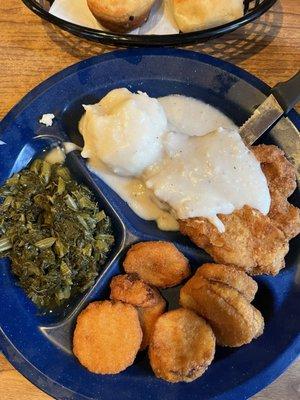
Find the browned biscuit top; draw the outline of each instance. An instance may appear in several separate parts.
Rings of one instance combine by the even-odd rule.
[[[97,14],[117,19],[122,19],[126,20],[130,16],[138,16],[144,14],[146,10],[153,6],[154,0],[101,0],[87,0],[89,7]]]
[[[125,33],[135,29],[143,24],[148,18],[150,12],[155,0],[121,0],[123,1],[115,0],[87,0],[88,7],[92,13],[102,26],[113,32]]]

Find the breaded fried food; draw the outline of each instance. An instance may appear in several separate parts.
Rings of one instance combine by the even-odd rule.
[[[187,309],[180,308],[164,314],[157,320],[152,337],[150,342],[149,351],[150,364],[156,376],[173,383],[178,382],[190,382],[201,376],[206,370],[213,360],[215,352],[215,337],[211,328],[206,321],[193,312]]]
[[[158,241],[141,242],[133,245],[129,250],[123,263],[124,268],[127,273],[135,273],[144,281],[156,287],[163,288],[171,287],[177,285],[190,275],[190,270],[188,261],[180,251],[170,242]]]
[[[156,305],[161,299],[161,297],[158,291],[140,279],[139,279],[137,274],[121,274],[123,275],[118,275],[112,278],[110,285],[111,292],[110,297],[112,299],[122,301],[131,304],[135,306],[144,307],[151,307]]]
[[[261,144],[263,145],[252,146],[252,151],[257,159],[261,164],[262,169],[266,177],[268,182],[268,186],[271,191],[278,191],[287,198],[293,193],[297,186],[296,181],[295,167],[289,162],[285,156],[283,151],[275,145],[269,145]]]
[[[113,278],[110,285],[111,289],[110,298],[114,300],[120,300],[136,307],[138,314],[143,334],[140,350],[145,349],[149,344],[150,339],[155,323],[159,316],[164,313],[166,306],[166,302],[157,289],[140,280],[136,274],[124,274],[122,275],[118,275]]]
[[[199,268],[194,276],[181,288],[180,295],[180,304],[184,307],[191,309],[208,321],[212,328],[216,337],[218,345],[236,347],[249,343],[255,338],[262,334],[264,327],[264,320],[261,314],[247,299],[241,292],[226,284],[220,283],[205,279],[201,273],[201,268]]]
[[[201,266],[197,271],[197,273],[207,280],[211,282],[218,282],[229,286],[233,288],[239,292],[250,302],[252,302],[258,289],[257,283],[249,276],[245,272],[234,267],[220,264],[206,263]]]
[[[143,334],[143,337],[140,350],[144,349],[149,345],[156,321],[165,311],[166,307],[166,301],[161,297],[160,301],[155,305],[151,307],[137,307],[138,313]]]
[[[180,221],[180,230],[183,234],[188,235],[193,242],[211,255],[215,262],[223,264],[229,264],[237,267],[245,271],[250,274],[265,274],[276,275],[280,269],[284,267],[284,258],[287,253],[289,248],[288,243],[283,232],[279,229],[275,225],[268,216],[264,216],[258,211],[246,206],[241,209],[236,211],[229,215],[218,215],[225,227],[225,232],[221,233],[206,218],[196,218]]]
[[[297,186],[295,168],[286,158],[283,151],[277,147],[272,145],[258,145],[251,148],[261,165],[261,167],[267,179],[271,197],[271,207],[268,216],[285,235],[288,241],[300,233],[300,214],[299,209],[288,202],[287,198],[293,193]]]
[[[142,333],[137,310],[131,305],[120,302],[104,301],[97,301],[89,304],[78,316],[73,338],[73,351],[80,363],[90,371],[99,374],[116,374],[124,370],[133,363],[142,341]]]
[[[283,152],[276,146],[261,145],[253,147],[253,152],[260,162],[267,179],[271,197],[271,206],[269,214],[265,216],[258,211],[246,206],[228,215],[218,215],[225,227],[225,232],[221,233],[205,218],[195,218],[179,221],[180,232],[188,236],[198,246],[202,248],[213,257],[214,261],[224,264],[230,264],[244,270],[250,274],[266,274],[275,275],[285,266],[284,258],[289,249],[289,240],[300,232],[300,210],[289,203],[286,198],[294,191],[296,184],[296,176],[294,167],[285,157]]]

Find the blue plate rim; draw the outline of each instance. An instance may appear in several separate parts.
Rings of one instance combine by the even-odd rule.
[[[37,96],[41,94],[44,90],[48,90],[51,86],[62,80],[66,77],[91,66],[98,63],[98,60],[105,61],[109,61],[123,55],[133,56],[156,55],[187,58],[200,61],[220,68],[239,77],[258,89],[267,96],[270,95],[271,87],[260,79],[243,69],[227,61],[222,60],[210,55],[189,50],[166,48],[161,47],[153,48],[138,48],[113,51],[108,53],[91,57],[73,64],[70,66],[54,74],[36,86],[25,95],[20,100],[16,105],[12,107],[0,122],[0,126],[3,130],[7,124],[9,124],[11,118],[18,113],[25,107]],[[300,116],[293,108],[288,115],[292,122],[299,126],[300,122]]]
[[[59,72],[53,75],[35,87],[18,102],[7,114],[0,122],[0,139],[2,130],[6,127],[17,114],[30,104],[33,99],[45,91],[50,89],[52,85],[75,73],[98,63],[112,60],[118,58],[122,58],[136,56],[163,56],[187,58],[215,66],[240,78],[256,88],[267,96],[270,92],[270,86],[248,72],[226,61],[221,60],[209,55],[187,50],[159,48],[137,48],[135,49],[121,50],[115,51],[102,55],[97,55],[74,64]],[[266,368],[242,384],[220,395],[213,397],[212,400],[241,400],[246,399],[264,388],[276,379],[296,358],[300,353],[300,333],[286,350],[282,353]],[[48,394],[53,396],[57,396],[57,389],[60,388],[72,395],[72,399],[84,400],[88,398],[52,380],[49,385],[49,379],[44,373],[40,371],[26,359],[6,336],[0,326],[0,348],[5,356],[19,372],[35,385]],[[299,130],[300,128],[300,116],[294,109],[287,115]],[[37,384],[32,374],[39,374],[39,383]],[[64,397],[55,397],[63,399]]]

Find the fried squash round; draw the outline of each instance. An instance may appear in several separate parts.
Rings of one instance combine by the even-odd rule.
[[[232,287],[238,291],[250,302],[252,302],[258,289],[257,283],[249,276],[243,271],[231,266],[220,264],[209,263],[201,265],[197,272],[201,276],[211,282],[217,282],[225,284]]]
[[[143,334],[143,337],[140,349],[141,350],[145,349],[149,345],[156,321],[165,311],[166,307],[166,301],[161,297],[160,301],[155,305],[151,307],[137,307],[138,312],[141,326]]]
[[[135,306],[138,312],[140,322],[143,334],[143,337],[140,349],[141,350],[145,349],[149,344],[150,339],[155,323],[159,316],[164,313],[166,306],[166,302],[157,289],[149,285],[138,278],[136,274],[126,274],[113,277],[110,285],[111,289],[110,298],[114,300],[120,300],[131,305]]]
[[[110,297],[112,299],[121,301],[140,307],[151,307],[156,305],[161,299],[161,297],[157,289],[153,288],[143,281],[139,279],[137,274],[121,274],[123,275],[118,275],[112,278],[110,285],[111,292]]]
[[[173,383],[178,382],[190,382],[201,376],[206,370],[213,360],[215,352],[215,337],[213,332],[209,325],[204,320],[191,310],[180,308],[164,314],[157,320],[152,337],[150,342],[149,351],[150,364],[156,376]]]
[[[79,362],[91,372],[101,374],[116,374],[124,370],[133,363],[141,344],[142,338],[142,333],[137,310],[131,305],[120,302],[104,301],[97,301],[89,304],[78,316],[73,338],[73,351]]]
[[[264,327],[264,320],[260,312],[254,306],[250,304],[249,300],[237,290],[227,285],[217,282],[208,281],[198,272],[202,268],[199,268],[194,276],[181,288],[180,295],[180,304],[184,307],[191,309],[208,321],[216,335],[217,343],[222,346],[237,347],[249,343],[255,338],[262,334]]]
[[[130,248],[123,263],[124,268],[127,273],[136,273],[141,279],[150,284],[157,287],[162,288],[172,287],[177,285],[190,275],[190,270],[188,261],[184,256],[172,243],[162,241],[150,242],[141,242],[134,245]]]

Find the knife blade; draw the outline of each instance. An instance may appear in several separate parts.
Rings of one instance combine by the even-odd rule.
[[[240,135],[247,146],[250,146],[285,114],[287,114],[300,100],[300,70],[299,72],[286,82],[278,83],[271,91],[271,93],[263,103],[256,109],[252,115],[240,128]]]
[[[299,187],[300,185],[300,134],[298,130],[288,118],[284,117],[300,99],[300,70],[296,75],[286,82],[280,83],[275,86],[265,101],[256,109],[252,115],[240,128],[239,132],[245,144],[249,147],[273,125],[272,137],[275,142],[285,153],[288,158],[296,168],[296,176]]]
[[[284,111],[272,93],[254,112],[250,118],[241,126],[239,132],[244,142],[247,146],[251,145],[273,125],[284,113]]]

